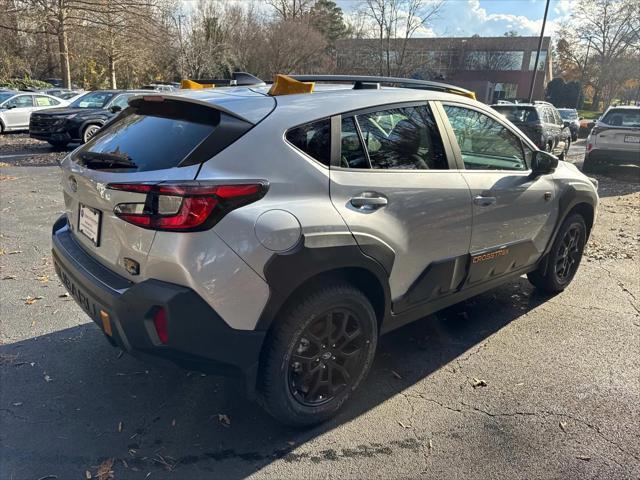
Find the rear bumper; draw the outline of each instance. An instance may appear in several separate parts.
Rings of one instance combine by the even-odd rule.
[[[603,149],[595,148],[585,155],[585,159],[595,162],[614,164],[631,164],[640,165],[640,149],[635,151]]]
[[[260,354],[266,331],[233,330],[199,295],[189,288],[153,279],[135,284],[109,270],[90,256],[78,245],[68,227],[66,216],[62,215],[54,224],[52,234],[52,251],[55,269],[62,282],[74,299],[100,328],[111,343],[132,354],[141,353],[166,358],[183,367],[227,376],[244,377],[247,393],[252,394],[255,387]],[[153,323],[153,314],[160,308],[165,309],[168,321],[169,340],[166,345],[160,342]],[[111,335],[106,334],[100,312],[108,314],[111,327]]]

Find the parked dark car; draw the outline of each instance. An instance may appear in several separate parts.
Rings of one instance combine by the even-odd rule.
[[[558,111],[565,125],[569,127],[571,134],[571,141],[577,141],[580,128],[580,122],[577,110],[570,108],[559,108]]]
[[[65,146],[70,143],[86,143],[99,129],[119,112],[128,106],[128,99],[136,94],[149,93],[143,91],[109,90],[96,90],[88,93],[77,99],[67,107],[48,110],[44,112],[33,113],[30,118],[29,131],[31,137],[45,141],[55,146]]]
[[[504,104],[492,105],[492,108],[499,112],[515,125],[524,133],[541,149],[551,153],[563,159],[568,151],[571,141],[571,131],[564,123],[558,111],[552,104],[545,102],[535,102],[531,104],[526,103],[514,104]]]

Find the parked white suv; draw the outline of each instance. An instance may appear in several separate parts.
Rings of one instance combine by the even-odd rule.
[[[630,106],[620,106],[609,108],[597,122],[587,139],[587,147],[583,168],[585,172],[592,171],[597,164],[631,164],[640,165],[640,107]]]
[[[0,92],[0,133],[7,131],[18,130],[28,130],[29,126],[30,116],[32,112],[50,108],[60,107],[68,105],[68,102],[60,98],[42,93],[20,92]]]

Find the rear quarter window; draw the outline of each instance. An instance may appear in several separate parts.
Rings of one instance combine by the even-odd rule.
[[[104,159],[122,159],[115,168],[124,168],[128,171],[145,171],[165,169],[206,161],[245,133],[251,125],[212,108],[186,102],[172,101],[156,102],[138,101],[135,105],[124,111],[117,119],[106,126],[90,141],[74,153],[74,160],[90,168],[110,168]],[[129,161],[132,165],[126,166]]]
[[[287,141],[308,155],[324,165],[329,167],[330,161],[330,156],[331,128],[329,119],[326,119],[295,127],[287,131],[285,136]]]

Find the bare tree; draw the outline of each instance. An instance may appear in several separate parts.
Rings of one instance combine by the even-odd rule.
[[[316,0],[265,0],[266,4],[274,8],[276,13],[279,18],[285,21],[299,19],[308,14],[312,7],[316,2]]]
[[[379,75],[400,75],[406,68],[407,52],[409,41],[420,29],[427,29],[440,12],[446,0],[363,0],[361,7],[361,12],[369,21],[378,41],[378,59]]]

